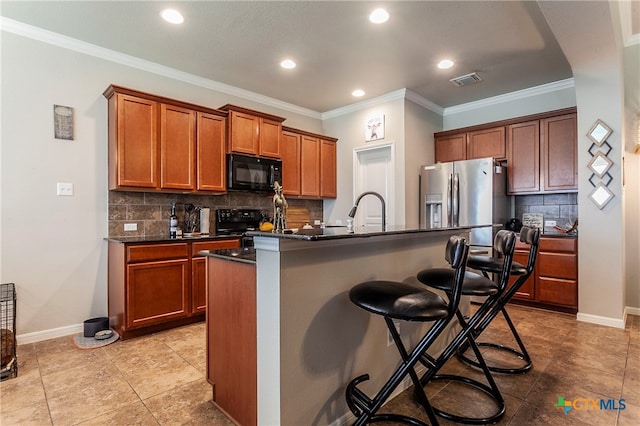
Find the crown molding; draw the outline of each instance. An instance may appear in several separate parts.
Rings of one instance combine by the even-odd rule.
[[[276,108],[316,119],[321,120],[321,113],[243,89],[198,76],[119,52],[46,30],[4,17],[0,17],[0,30],[80,53],[95,57],[122,65],[190,84],[263,104]]]
[[[365,100],[342,107],[327,111],[321,114],[323,120],[333,118],[378,105],[382,103],[405,98],[406,89],[400,89],[395,91],[376,97]]]
[[[517,100],[570,88],[575,88],[574,78],[566,79],[533,87],[512,92],[476,101],[445,108],[443,116],[464,112],[496,105],[506,102]]]

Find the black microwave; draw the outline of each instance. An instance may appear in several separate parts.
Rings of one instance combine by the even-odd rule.
[[[235,154],[227,154],[227,188],[233,190],[266,191],[272,191],[276,181],[282,184],[282,161],[278,159],[271,159]]]

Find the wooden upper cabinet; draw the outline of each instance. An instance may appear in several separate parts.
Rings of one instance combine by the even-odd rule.
[[[577,114],[568,114],[541,120],[541,133],[542,175],[543,187],[544,191],[577,190],[577,180],[578,176],[577,165]]]
[[[435,138],[435,162],[445,162],[458,161],[466,159],[466,141],[467,137],[466,133],[452,135]]]
[[[226,157],[225,153],[226,133],[225,129],[226,121],[225,117],[207,113],[197,112],[197,176],[196,189],[200,191],[226,191]]]
[[[507,169],[508,193],[537,192],[540,190],[540,167],[539,120],[525,122],[507,126]]]
[[[109,165],[109,189],[132,188],[151,188],[155,189],[158,185],[157,137],[158,129],[158,103],[154,101],[108,90],[105,95],[108,99],[109,121],[108,125]]]
[[[303,196],[320,197],[320,139],[312,136],[302,135],[301,138],[301,195]]]
[[[161,189],[172,189],[191,190],[195,189],[196,145],[196,113],[192,110],[171,105],[161,104],[160,154],[161,162]]]
[[[229,115],[229,151],[253,155],[258,155],[259,130],[259,118],[252,115],[240,112],[231,111]]]
[[[281,139],[282,127],[280,122],[263,118],[260,118],[259,123],[259,150],[258,152],[260,156],[279,158],[281,157]]]
[[[337,194],[337,169],[336,144],[334,141],[322,140],[320,142],[320,196],[323,198],[336,198]]]
[[[505,126],[469,132],[467,133],[467,159],[473,159],[491,157],[498,159],[502,159],[506,158],[505,131]]]
[[[282,179],[283,193],[286,195],[300,195],[301,183],[301,134],[290,131],[283,130],[281,143],[282,173]]]
[[[284,118],[228,104],[220,108],[220,110],[229,112],[228,123],[228,142],[227,151],[250,155],[280,158],[280,140]]]
[[[109,189],[166,191],[172,192],[211,191],[226,192],[225,170],[227,113],[122,87],[111,85],[103,92],[108,101],[109,161]]]

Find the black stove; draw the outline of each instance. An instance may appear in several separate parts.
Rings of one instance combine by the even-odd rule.
[[[260,210],[256,209],[218,209],[216,212],[216,235],[226,235],[239,236],[243,235],[246,231],[258,229],[261,220],[263,216]]]

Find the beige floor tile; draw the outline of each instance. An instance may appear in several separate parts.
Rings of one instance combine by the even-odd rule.
[[[186,384],[143,401],[157,420],[160,425],[208,425],[232,426],[234,424],[228,419],[216,408],[212,402],[212,386],[203,379]]]
[[[39,426],[52,425],[52,421],[50,416],[48,407],[45,400],[28,405],[23,405],[18,409],[6,412],[5,410],[0,410],[0,425],[7,426]]]
[[[145,338],[132,341],[126,341],[114,348],[105,347],[111,359],[140,398],[144,400],[150,397],[167,391],[184,384],[203,378],[204,374],[195,368],[181,357],[172,349],[163,342],[150,338]]]
[[[640,406],[640,378],[634,377],[630,375],[625,375],[622,390],[622,394],[621,398],[624,398],[628,403],[633,405]]]
[[[108,361],[108,357],[102,348],[88,349],[78,349],[74,347],[74,350],[68,351],[38,354],[38,362],[41,374],[45,375],[66,370],[72,368],[84,368],[89,370]]]
[[[132,404],[127,405],[102,415],[80,423],[78,423],[84,426],[111,426],[116,425],[139,426],[155,426],[160,425],[142,401],[138,401]]]
[[[625,409],[620,411],[618,415],[618,419],[617,426],[636,426],[640,425],[640,406],[627,403]]]
[[[0,382],[0,413],[4,414],[19,410],[35,404],[46,404],[46,398],[41,378],[38,372],[22,375],[19,370],[17,377]]]
[[[108,362],[102,365],[96,365],[90,369],[83,367],[74,368],[56,372],[43,376],[43,383],[50,411],[54,424],[65,425],[81,422],[120,408],[138,401],[137,395],[118,370],[112,363]]]

